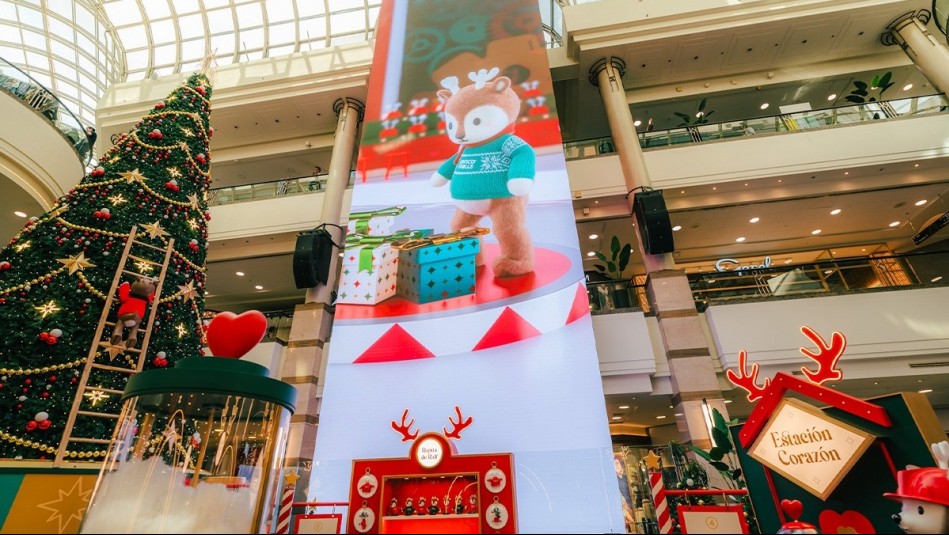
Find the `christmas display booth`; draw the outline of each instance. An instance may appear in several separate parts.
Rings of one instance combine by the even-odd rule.
[[[124,393],[121,414],[89,508],[81,528],[81,533],[268,533],[267,522],[277,497],[277,487],[286,447],[286,438],[296,396],[294,387],[266,376],[267,369],[254,363],[223,357],[197,357],[180,360],[172,369],[147,370],[131,378]]]
[[[443,433],[411,433],[414,420],[407,422],[408,410],[404,412],[401,422],[392,421],[392,427],[403,436],[403,442],[412,441],[409,456],[404,458],[354,460],[350,493],[350,516],[348,523],[349,532],[366,533],[516,533],[517,529],[513,465],[513,455],[509,453],[459,455],[452,440],[460,440],[462,430],[471,425],[473,418],[463,418],[460,408],[456,407],[457,421],[451,419],[452,431],[443,428]]]
[[[817,370],[801,367],[803,379],[781,371],[757,386],[758,363],[747,369],[747,354],[739,352],[739,373],[729,370],[727,374],[736,385],[748,391],[748,400],[758,404],[744,424],[730,429],[762,532],[773,533],[784,525],[800,521],[817,526],[824,533],[901,533],[893,516],[900,512],[900,503],[884,495],[900,488],[898,473],[909,465],[932,466],[937,462],[931,446],[947,439],[938,418],[924,394],[904,392],[863,400],[824,386],[825,381],[840,381],[844,374],[836,366],[846,347],[846,337],[835,331],[829,343],[807,326],[800,330],[817,345],[817,352],[801,347],[801,352],[818,364]]]

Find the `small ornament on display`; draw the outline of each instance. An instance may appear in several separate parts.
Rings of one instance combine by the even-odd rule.
[[[438,499],[436,496],[432,496],[429,501],[429,506],[428,511],[430,515],[438,515],[439,513]]]
[[[485,485],[488,490],[493,493],[498,493],[504,490],[507,478],[503,471],[497,468],[497,464],[493,462],[491,463],[492,468],[485,473]]]
[[[368,532],[374,526],[375,520],[375,515],[371,508],[367,507],[367,502],[362,502],[362,506],[356,511],[354,521],[356,530],[360,533]]]
[[[148,137],[152,139],[162,139],[163,135],[159,129],[155,129],[148,133]]]
[[[397,498],[393,497],[390,501],[389,505],[386,512],[386,516],[397,516],[401,514],[402,510],[398,502]]]
[[[376,477],[370,473],[370,469],[367,468],[365,473],[359,480],[357,484],[357,491],[360,496],[364,498],[370,498],[375,494],[378,488],[378,481]]]
[[[197,161],[203,165],[207,163],[207,161],[206,156],[202,153],[200,153],[195,156],[195,160]]]
[[[815,525],[809,523],[800,521],[799,519],[803,511],[803,504],[798,500],[794,500],[782,499],[780,503],[782,509],[792,521],[784,523],[776,533],[779,534],[819,534],[820,532]]]
[[[426,515],[428,511],[427,506],[427,502],[424,497],[420,497],[417,501],[417,515]]]
[[[167,190],[176,192],[180,189],[175,179],[173,179],[165,183],[165,187]]]
[[[508,512],[505,506],[499,502],[499,498],[495,495],[493,503],[489,505],[485,512],[485,517],[491,526],[496,529],[501,529],[508,523]]]
[[[414,503],[412,498],[406,498],[405,502],[405,506],[403,508],[403,512],[405,516],[411,516],[415,513]]]

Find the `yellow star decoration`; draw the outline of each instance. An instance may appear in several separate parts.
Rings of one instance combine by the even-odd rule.
[[[293,471],[291,472],[287,472],[284,476],[285,486],[295,486],[300,476],[297,472]]]
[[[178,147],[183,150],[187,150],[188,148],[188,146],[186,142],[182,141],[178,143]]]
[[[113,206],[117,206],[126,202],[128,201],[120,194],[115,194],[115,195],[108,197],[108,199],[112,204]]]
[[[119,173],[122,177],[124,179],[130,183],[137,181],[145,181],[146,179],[140,172],[137,168],[132,171],[128,172],[123,172]]]
[[[187,329],[185,325],[183,324],[179,324],[176,328],[179,338],[184,337],[187,333]]]
[[[197,220],[193,219],[189,219],[188,222],[188,226],[193,230],[198,230],[199,226],[199,224]]]
[[[167,167],[166,170],[171,177],[176,178],[180,178],[182,175],[178,168],[172,167]]]
[[[181,130],[186,137],[194,137],[194,134],[192,130],[187,128],[182,128]]]
[[[84,253],[80,252],[79,254],[73,257],[56,259],[57,261],[65,265],[69,271],[69,275],[88,267],[95,267],[95,265],[90,262],[84,257]]]
[[[22,243],[15,246],[14,245],[14,249],[18,252],[21,252],[31,246],[31,243],[28,241]]]
[[[152,271],[153,267],[152,265],[146,262],[142,261],[137,261],[135,264],[140,273],[144,274],[148,274]]]
[[[76,478],[72,486],[68,491],[63,488],[56,489],[57,497],[44,503],[37,503],[36,507],[53,513],[45,520],[46,526],[40,524],[39,529],[57,533],[73,532],[78,531],[79,524],[93,490],[91,484],[88,489],[83,489],[84,478]],[[54,529],[53,522],[57,522]]]
[[[187,197],[192,207],[196,209],[199,209],[199,204],[198,198],[196,194],[191,194],[187,196]]]
[[[651,449],[648,454],[643,457],[643,462],[644,461],[648,470],[652,471],[656,471],[660,470],[660,462],[661,458],[657,455]]]
[[[49,315],[57,312],[62,309],[52,300],[40,306],[34,307],[37,312],[45,319]]]
[[[109,342],[102,342],[99,344],[106,348],[109,354],[109,358],[110,362],[114,360],[117,355],[124,352],[125,348],[120,345],[114,345]]]
[[[179,285],[178,287],[181,293],[181,296],[184,302],[186,302],[192,299],[196,296],[197,292],[194,287],[194,280],[189,281],[187,285]]]
[[[142,225],[142,228],[146,230],[152,238],[170,235],[160,226],[160,222],[157,220],[153,223]]]
[[[110,397],[108,394],[102,391],[98,390],[92,390],[84,394],[84,397],[87,397],[91,402],[91,406],[96,406],[100,402]]]

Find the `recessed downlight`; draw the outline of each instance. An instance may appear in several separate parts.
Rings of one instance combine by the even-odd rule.
[[[241,277],[245,276],[245,273],[241,271],[237,271],[236,273],[235,271],[235,275]]]
[[[760,218],[758,217],[754,217],[749,220],[750,223],[756,223],[760,221]]]
[[[641,121],[639,120],[635,120],[633,125],[637,127],[641,125]]]
[[[621,420],[623,418],[620,416],[613,416],[611,419],[615,421],[617,420]]]
[[[655,418],[659,419],[664,419],[668,418],[664,415],[660,415]]]
[[[918,391],[919,393],[923,393],[924,394],[933,392],[933,389],[923,389]]]
[[[837,94],[830,94],[827,98],[828,101],[832,101],[837,98]]]
[[[681,225],[676,225],[672,227],[673,232],[674,231],[678,231],[682,229]]]
[[[736,242],[738,242],[740,243],[745,241],[746,239],[746,237],[742,236],[737,238],[736,237]]]
[[[811,232],[812,235],[817,235],[821,233],[823,231],[820,229],[816,229]]]
[[[586,256],[589,257],[593,257],[595,256],[595,252],[589,251],[591,252],[587,252]]]
[[[941,276],[937,276],[931,279],[932,284],[933,283],[937,282],[943,279],[943,277]]]
[[[902,87],[903,91],[908,91],[914,87],[912,83],[909,83],[905,85]]]
[[[594,240],[598,238],[599,237],[598,234],[594,234],[596,233],[589,235],[589,239]]]
[[[258,290],[262,290],[265,288],[261,285],[255,285],[255,289]]]
[[[618,407],[621,410],[625,410],[630,408],[630,406],[628,405],[622,405]]]
[[[729,404],[733,402],[734,401],[730,400],[724,400],[724,402],[722,403]]]
[[[14,214],[15,215],[19,217],[23,218],[27,217],[27,214],[25,212],[19,211],[15,211]]]
[[[760,105],[760,109],[763,110],[764,110],[768,109],[769,105],[769,103],[765,102]]]
[[[832,215],[838,215],[842,210],[838,208],[833,210],[829,213]]]
[[[915,203],[915,206],[921,206],[927,203],[928,202],[927,199],[921,199]]]
[[[889,224],[889,227],[896,227],[900,225],[900,221],[894,221]]]

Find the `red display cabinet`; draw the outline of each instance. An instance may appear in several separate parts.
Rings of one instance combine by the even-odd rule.
[[[425,433],[414,440],[408,458],[372,459],[354,460],[349,498],[350,508],[347,523],[348,533],[517,533],[517,522],[512,453],[458,455],[452,443],[440,433]]]

